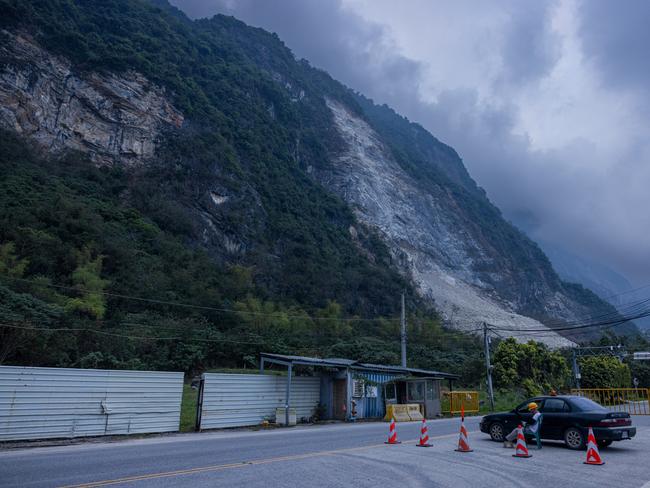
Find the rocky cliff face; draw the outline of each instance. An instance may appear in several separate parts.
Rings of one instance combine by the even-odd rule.
[[[160,135],[166,128],[181,127],[184,116],[169,103],[162,89],[153,85],[143,76],[133,72],[120,76],[96,73],[75,74],[67,60],[52,55],[40,47],[26,35],[18,35],[3,31],[0,49],[0,126],[30,137],[47,149],[54,152],[71,149],[88,152],[97,163],[104,164],[114,163],[135,164],[153,156]]]
[[[498,296],[491,284],[483,280],[477,269],[494,269],[494,262],[480,242],[476,240],[462,219],[462,210],[453,210],[453,201],[443,187],[433,187],[427,192],[396,162],[379,136],[370,125],[339,102],[328,100],[335,124],[347,146],[333,161],[330,168],[316,175],[323,183],[350,203],[361,221],[380,230],[404,271],[411,275],[423,295],[433,300],[448,322],[461,329],[471,330],[481,326],[485,322],[500,327],[538,329],[546,327],[540,322],[518,313],[517,304]],[[560,293],[550,293],[549,315],[570,319],[581,308]],[[549,330],[544,341],[554,346],[566,346],[571,342]],[[535,334],[516,333],[520,339],[534,338]],[[498,270],[491,272],[493,279],[501,279]]]

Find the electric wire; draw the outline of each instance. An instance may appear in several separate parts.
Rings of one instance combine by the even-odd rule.
[[[623,295],[631,293],[638,291],[642,289],[649,288],[650,284],[648,284],[629,290],[612,295],[606,296],[607,297],[602,297],[602,299],[607,300]]]
[[[637,314],[621,318],[616,320],[582,324],[573,326],[561,327],[556,327],[541,329],[510,328],[504,327],[491,327],[495,330],[514,332],[548,332],[549,330],[554,331],[570,331],[610,325],[618,325],[640,318],[650,316],[650,309],[647,309]]]
[[[251,316],[294,319],[309,321],[349,322],[397,322],[401,318],[381,317],[372,318],[354,317],[314,317],[307,314],[289,314],[280,311],[271,313],[219,307],[214,307],[140,297],[123,294],[101,291],[93,291],[78,287],[39,282],[23,278],[10,277],[5,275],[4,278],[33,285],[63,289],[83,293],[90,293],[99,294],[109,297],[131,300],[163,305]],[[555,336],[561,331],[570,336],[574,331],[597,327],[610,328],[636,319],[650,316],[650,308],[645,308],[646,305],[650,305],[650,297],[642,300],[628,303],[618,310],[599,315],[594,315],[582,320],[566,321],[550,321],[544,323],[545,329],[531,329],[512,327],[504,327],[490,326],[491,331],[517,332],[538,337],[546,337]],[[457,331],[462,335],[480,331],[481,328]],[[587,322],[591,320],[600,320],[600,322]],[[143,324],[133,324],[138,327]],[[92,332],[96,329],[86,329]],[[630,314],[625,318],[624,313]],[[101,332],[108,335],[106,331]]]
[[[22,278],[11,277],[4,275],[2,277],[12,280],[31,284],[35,286],[41,286],[62,289],[90,294],[98,294],[111,297],[164,305],[219,312],[257,316],[284,316],[288,318],[306,319],[321,321],[357,322],[376,321],[380,320],[387,321],[400,321],[399,317],[394,318],[388,317],[367,318],[357,317],[340,318],[320,317],[315,317],[311,316],[306,313],[302,315],[290,314],[286,314],[283,312],[275,312],[271,313],[214,307],[161,300],[134,296],[109,292],[88,290],[80,287],[53,284],[51,283],[42,283]]]
[[[260,339],[265,339],[265,342],[246,340],[244,341],[225,338],[206,338],[190,337],[182,335],[162,336],[140,335],[127,334],[85,327],[38,327],[13,324],[0,322],[0,328],[6,328],[47,333],[56,332],[87,332],[102,335],[136,340],[189,341],[216,343],[228,343],[254,345],[267,345],[269,340],[290,339],[290,337],[284,336],[271,336],[264,334],[255,335]],[[346,338],[339,335],[319,334],[299,334],[303,338],[306,336],[314,339],[339,340]],[[442,338],[436,338],[436,343],[441,344],[447,342],[451,342],[447,336]],[[468,334],[459,337],[466,340],[470,340],[473,338]],[[208,330],[204,329],[200,332],[208,332]],[[155,328],[155,326],[146,326],[144,327]],[[222,331],[214,331],[220,333],[225,333]]]

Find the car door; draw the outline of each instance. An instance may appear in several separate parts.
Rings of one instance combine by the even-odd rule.
[[[528,421],[529,421],[532,416],[528,408],[529,402],[535,402],[539,405],[543,403],[543,399],[529,399],[516,407],[512,413],[515,415],[509,416],[508,421],[504,423],[508,432],[515,428],[520,424],[522,425]]]
[[[568,416],[570,412],[570,408],[566,401],[560,398],[547,398],[539,409],[542,414],[542,424],[541,437],[547,439],[553,439],[557,440],[563,438],[563,434],[567,424]]]

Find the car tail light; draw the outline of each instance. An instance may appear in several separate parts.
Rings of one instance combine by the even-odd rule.
[[[598,422],[596,425],[602,427],[610,427],[627,426],[631,426],[631,418],[607,418]]]

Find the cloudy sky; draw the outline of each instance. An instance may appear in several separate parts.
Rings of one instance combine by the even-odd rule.
[[[621,3],[607,0],[493,0],[412,0],[401,2],[389,0],[171,0],[192,18],[224,13],[278,34],[299,58],[305,58],[355,90],[392,107],[458,150],[472,176],[509,218],[536,239],[558,245],[575,254],[606,264],[639,286],[650,283],[650,59],[646,54],[650,41],[650,1],[630,0]]]

